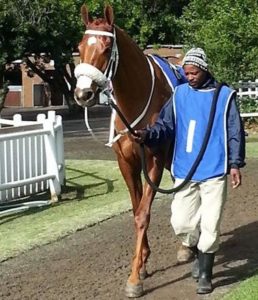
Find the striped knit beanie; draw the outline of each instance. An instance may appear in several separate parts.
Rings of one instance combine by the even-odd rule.
[[[183,62],[183,66],[186,65],[194,65],[205,71],[208,71],[208,65],[206,55],[203,49],[199,48],[193,48],[188,51],[183,59],[182,64]]]

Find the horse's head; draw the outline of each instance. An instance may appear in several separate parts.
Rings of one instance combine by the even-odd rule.
[[[98,100],[99,93],[107,89],[113,76],[117,66],[117,47],[115,37],[115,32],[113,24],[113,11],[111,6],[106,6],[104,12],[104,18],[101,18],[93,20],[89,14],[87,7],[83,4],[81,11],[83,21],[86,27],[85,33],[78,47],[80,55],[80,64],[77,65],[75,69],[75,76],[77,80],[77,84],[75,89],[74,96],[77,103],[82,106],[92,106],[96,104]]]

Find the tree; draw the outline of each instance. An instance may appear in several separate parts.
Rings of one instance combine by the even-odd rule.
[[[194,46],[199,46],[204,48],[207,54],[210,59],[210,63],[213,67],[213,72],[218,79],[234,83],[241,79],[242,80],[248,79],[253,80],[257,78],[258,68],[258,10],[258,2],[251,0],[244,1],[240,0],[233,1],[231,0],[216,0],[212,1],[204,0],[193,0],[184,10],[180,23],[182,27],[183,37],[184,44],[189,47]]]
[[[114,7],[115,22],[118,26],[127,31],[127,32],[138,44],[141,48],[145,48],[147,44],[160,44],[169,43],[167,44],[179,43],[181,35],[177,19],[181,14],[184,6],[189,3],[189,0],[179,0],[175,1],[167,0],[136,0],[132,1],[124,0],[110,0],[109,3]],[[102,16],[103,8],[103,0],[86,1],[92,15],[100,17]]]
[[[8,25],[11,25],[13,22],[13,20],[9,12],[10,12],[11,7],[10,7],[8,2],[3,1],[3,3],[1,3],[0,14],[0,111],[1,111],[4,105],[4,100],[8,91],[8,82],[4,82],[4,76],[3,76],[5,69],[5,65],[11,57],[12,56],[8,53],[12,53],[15,51],[12,51],[13,47],[11,45],[10,41],[12,40],[13,34]]]
[[[0,8],[0,28],[1,32],[0,43],[0,89],[7,85],[3,81],[3,75],[5,64],[9,63],[15,59],[22,58],[28,68],[39,75],[45,82],[49,83],[50,89],[60,89],[65,96],[68,104],[72,103],[73,95],[72,88],[74,84],[73,71],[73,64],[72,53],[81,36],[80,30],[81,26],[79,10],[83,1],[63,0],[43,0],[41,1],[37,0],[33,1],[27,0],[2,0]],[[44,67],[44,60],[54,59],[55,65],[55,70],[54,79],[46,74]],[[67,63],[70,67],[70,73],[67,69]]]
[[[46,82],[52,90],[61,90],[67,101],[68,105],[73,102],[73,92],[75,81],[73,74],[74,67],[72,53],[75,49],[82,36],[84,26],[81,20],[80,9],[85,0],[0,0],[0,100],[2,94],[2,101],[7,91],[7,82],[3,83],[3,74],[5,69],[5,65],[15,59],[22,59],[26,65],[30,74],[36,73]],[[181,15],[184,5],[188,4],[189,0],[179,0],[175,1],[165,0],[137,0],[133,1],[125,0],[110,0],[109,3],[113,6],[115,15],[115,21],[117,25],[126,30],[131,37],[143,48],[148,44],[177,43],[181,42],[180,38],[181,36],[177,18]],[[102,17],[105,1],[101,0],[88,0],[87,4],[91,13],[95,17]],[[47,75],[44,68],[44,62],[51,59],[55,61],[55,70],[54,79]],[[67,64],[70,69],[67,69]]]

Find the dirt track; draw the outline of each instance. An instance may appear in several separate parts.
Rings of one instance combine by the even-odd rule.
[[[0,299],[21,300],[25,299],[36,300],[78,299],[115,300],[125,299],[124,294],[124,286],[130,271],[130,262],[132,257],[134,241],[133,218],[131,213],[126,213],[86,229],[48,245],[35,249],[1,264]],[[225,208],[221,236],[221,247],[215,260],[214,277],[215,290],[211,295],[200,297],[195,294],[196,283],[190,278],[190,264],[176,266],[176,249],[178,245],[169,223],[170,213],[170,200],[166,198],[156,200],[153,205],[149,238],[152,252],[148,266],[149,277],[144,282],[145,295],[139,299],[177,300],[214,299],[254,271],[258,266],[258,239],[257,202],[258,198],[257,179],[258,160],[249,160],[247,166],[243,171],[243,186],[235,191],[229,190],[229,198]],[[75,149],[74,142],[67,141],[66,148],[71,158],[72,149],[68,149],[69,145]],[[80,139],[79,143],[80,149],[84,148]],[[109,150],[108,155],[112,156]]]

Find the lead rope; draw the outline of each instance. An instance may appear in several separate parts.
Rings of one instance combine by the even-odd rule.
[[[89,124],[88,114],[88,110],[87,107],[85,107],[84,112],[84,118],[86,127],[88,131],[94,140],[95,141],[99,142],[99,141],[93,131]]]
[[[210,136],[215,115],[217,102],[220,91],[222,87],[226,83],[219,83],[216,88],[214,94],[209,117],[208,123],[203,142],[202,146],[198,155],[189,172],[183,182],[179,185],[173,188],[169,189],[164,189],[160,188],[153,183],[150,178],[147,169],[145,158],[144,143],[140,144],[141,154],[141,158],[142,168],[146,182],[150,185],[152,189],[158,192],[165,194],[169,194],[174,193],[178,191],[186,185],[191,179],[203,156],[207,147]],[[117,106],[112,102],[112,107],[116,110],[119,116],[124,123],[128,130],[132,135],[137,136],[137,135]]]

